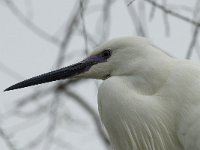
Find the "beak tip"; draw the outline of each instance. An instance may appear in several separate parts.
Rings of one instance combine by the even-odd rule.
[[[7,88],[2,92],[6,92],[12,90],[10,87],[8,88]]]
[[[11,90],[17,89],[17,88],[13,86],[11,86],[7,88],[2,92],[12,91]]]

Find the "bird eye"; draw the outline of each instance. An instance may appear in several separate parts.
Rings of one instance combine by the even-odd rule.
[[[111,50],[110,49],[106,49],[108,50],[104,50],[102,53],[102,56],[105,58],[109,58],[111,55]]]

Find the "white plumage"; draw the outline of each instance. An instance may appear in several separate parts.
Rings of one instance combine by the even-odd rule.
[[[100,46],[85,60],[80,63],[61,69],[50,74],[46,74],[21,82],[5,90],[10,90],[60,79],[66,74],[66,77],[103,79],[104,80],[99,89],[98,94],[98,103],[100,116],[109,136],[114,150],[200,150],[200,65],[187,60],[178,60],[167,55],[144,38],[136,37],[126,37],[112,40]]]
[[[107,64],[98,64],[110,69],[111,77],[103,81],[103,82],[99,89],[98,98],[99,109],[102,120],[108,132],[112,145],[115,150],[200,150],[200,67],[199,65],[186,60],[178,60],[170,57],[155,47],[149,42],[142,38],[121,38],[107,43],[99,47],[98,49],[112,48],[113,54]],[[101,67],[102,66],[94,66],[94,70]]]

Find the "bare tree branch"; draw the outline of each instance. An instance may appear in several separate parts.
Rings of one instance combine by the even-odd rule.
[[[104,143],[106,146],[110,146],[110,144],[109,140],[104,131],[102,127],[101,122],[95,110],[84,100],[76,94],[75,93],[70,91],[66,89],[65,91],[64,91],[67,96],[71,97],[80,105],[87,111],[92,118],[95,124],[96,124],[97,130]]]
[[[80,15],[82,23],[82,31],[83,37],[85,44],[85,50],[84,50],[86,55],[90,54],[89,53],[88,46],[88,38],[85,24],[84,13],[84,8],[85,10],[83,0],[80,0],[80,9],[81,7]]]
[[[17,17],[21,22],[22,23],[33,32],[39,36],[40,37],[51,43],[57,45],[55,46],[59,46],[60,45],[60,41],[55,37],[50,35],[45,31],[38,26],[26,17],[17,7],[12,0],[4,0],[6,3],[8,7],[15,17]]]
[[[170,33],[170,27],[168,15],[164,10],[163,13],[163,17],[165,29],[166,36],[169,37]],[[163,5],[166,9],[167,7],[167,0],[163,0]]]
[[[23,147],[23,150],[25,150],[32,149],[36,147],[45,140],[46,134],[45,133],[47,132],[43,132],[41,133],[35,138],[33,139],[35,140],[30,141],[28,144]]]
[[[153,20],[154,16],[155,16],[156,8],[153,4],[151,7],[151,10],[149,16],[149,21]]]
[[[129,6],[136,0],[132,0],[126,5]]]
[[[10,68],[4,64],[5,63],[0,62],[0,70],[14,79],[16,79],[18,82],[18,80],[22,80],[25,78],[23,76]]]
[[[191,42],[190,43],[187,53],[185,58],[188,59],[190,59],[192,55],[193,50],[195,46],[198,36],[199,32],[199,26],[197,26],[194,30]]]
[[[53,98],[50,106],[49,115],[50,119],[49,117],[49,123],[48,127],[46,131],[46,135],[47,139],[44,145],[44,148],[42,149],[50,149],[51,146],[55,135],[57,125],[58,121],[58,110],[60,102],[59,93],[56,93],[54,98]]]
[[[56,68],[59,68],[63,62],[64,60],[64,56],[63,58],[66,49],[73,34],[75,29],[75,26],[76,28],[79,22],[79,21],[80,9],[81,11],[79,0],[78,0],[75,5],[75,8],[72,10],[74,11],[72,15],[71,14],[71,18],[68,21],[68,23],[66,27],[65,32],[66,33],[64,37],[60,46],[59,54],[58,55],[56,64]],[[87,0],[84,0],[83,3],[87,3]],[[85,4],[84,4],[85,6],[87,5]]]
[[[134,7],[132,6],[134,5],[129,5],[127,8],[130,16],[135,28],[136,33],[140,36],[146,37],[146,32],[144,27],[139,17],[138,16],[138,15]],[[128,3],[126,2],[131,3],[126,0],[125,1],[125,3]]]
[[[102,14],[102,18],[100,19],[102,19],[102,23],[101,28],[102,29],[100,33],[100,42],[98,43],[102,43],[103,42],[108,38],[110,29],[110,24],[111,20],[110,15],[111,7],[114,1],[112,0],[105,0],[103,6]]]
[[[10,150],[19,150],[16,148],[16,144],[15,146],[14,144],[11,140],[10,138],[1,127],[0,130],[0,137],[2,137],[2,139],[3,139]]]
[[[192,24],[196,26],[200,26],[200,22],[199,22],[195,20],[193,20],[183,15],[173,11],[169,9],[168,9],[162,5],[158,4],[156,1],[152,0],[143,0],[154,6],[158,8],[168,14],[184,21]]]

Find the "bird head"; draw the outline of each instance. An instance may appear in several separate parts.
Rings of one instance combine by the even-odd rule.
[[[75,64],[53,71],[37,76],[31,78],[18,83],[4,90],[7,91],[17,89],[40,84],[68,78],[88,78],[101,79],[105,80],[111,76],[121,76],[136,73],[142,68],[143,64],[148,64],[148,59],[153,56],[156,57],[156,55],[152,55],[152,53],[156,54],[157,53],[161,53],[160,51],[152,47],[149,41],[144,38],[138,37],[125,37],[121,38],[114,39],[103,44],[99,46],[85,59]],[[147,50],[147,46],[150,50]]]

